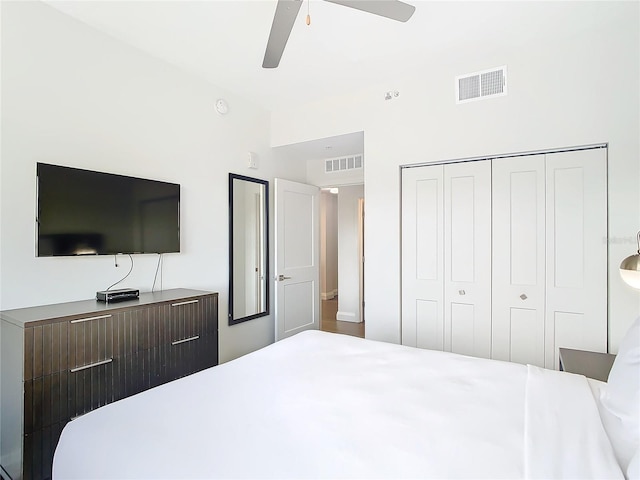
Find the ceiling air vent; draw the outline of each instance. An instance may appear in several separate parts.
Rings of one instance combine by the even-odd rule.
[[[350,155],[350,156],[334,158],[325,160],[325,173],[330,173],[348,170],[359,169],[363,169],[363,155],[361,154]]]
[[[503,96],[507,94],[507,67],[503,66],[469,74],[462,75],[456,77],[456,103],[465,103],[471,101],[492,97]]]

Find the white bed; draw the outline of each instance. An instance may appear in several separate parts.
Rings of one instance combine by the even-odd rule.
[[[599,381],[590,385],[586,377],[516,364],[431,351],[309,330],[237,359],[103,407],[70,422],[64,429],[54,457],[53,479],[271,478],[625,478],[598,411]]]

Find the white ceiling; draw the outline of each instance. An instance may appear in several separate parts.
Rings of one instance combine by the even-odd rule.
[[[263,69],[261,65],[277,0],[186,0],[172,1],[150,0],[127,1],[123,0],[91,1],[46,0],[55,8],[105,33],[208,80],[213,84],[252,100],[270,110],[290,105],[353,92],[368,84],[389,84],[392,89],[395,80],[413,72],[433,68],[434,62],[446,52],[472,50],[479,44],[484,48],[498,48],[505,42],[513,44],[570,35],[578,29],[591,28],[596,22],[611,21],[605,2],[577,1],[547,1],[529,2],[514,0],[506,2],[405,0],[416,7],[416,12],[407,23],[397,22],[320,0],[305,0],[286,47],[280,66],[276,69]],[[304,24],[308,7],[311,15],[311,27]]]
[[[340,157],[356,153],[363,153],[364,141],[364,136],[363,132],[354,132],[354,133],[319,139],[296,144],[282,146],[274,148],[278,158],[287,159],[324,159]]]

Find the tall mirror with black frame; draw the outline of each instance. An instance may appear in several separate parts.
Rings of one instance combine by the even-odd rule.
[[[268,249],[268,181],[229,173],[229,298],[228,317],[230,325],[269,315],[268,266],[269,262]]]

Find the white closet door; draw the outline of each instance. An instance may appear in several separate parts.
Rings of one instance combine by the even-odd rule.
[[[444,310],[444,343],[445,350],[468,355],[490,358],[491,354],[491,161],[479,161],[444,165],[444,249],[445,255]]]
[[[546,268],[546,278],[547,282],[545,364],[546,368],[558,368],[558,348],[563,347],[607,352],[607,231],[606,148],[549,154],[546,159],[546,247],[547,251]]]
[[[443,195],[443,183],[444,167],[441,165],[402,169],[402,344],[417,347],[438,350],[444,350],[444,306],[444,271]]]
[[[545,269],[545,155],[535,155],[522,157],[495,159],[492,163],[493,232],[492,311],[493,320],[492,331],[492,358],[544,367]]]

